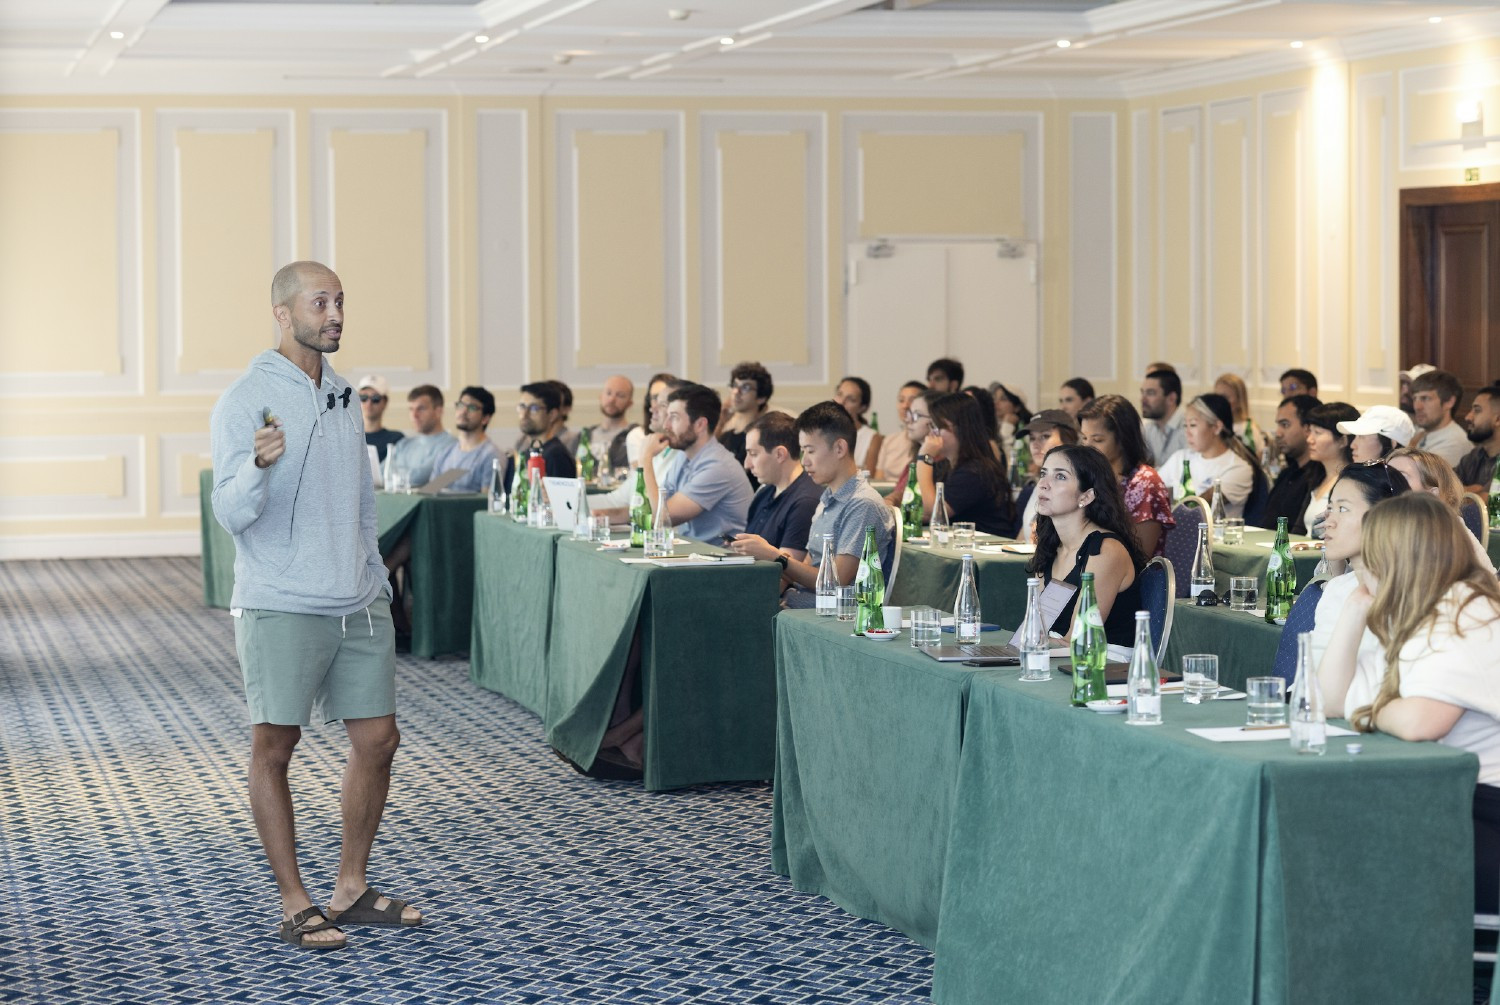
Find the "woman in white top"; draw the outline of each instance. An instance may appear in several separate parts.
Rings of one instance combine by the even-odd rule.
[[[1315,667],[1321,664],[1339,616],[1349,596],[1359,586],[1357,573],[1362,567],[1362,527],[1364,517],[1375,504],[1410,490],[1401,474],[1383,465],[1347,466],[1331,492],[1324,540],[1325,556],[1331,572],[1338,573],[1326,582],[1316,608],[1312,639],[1312,662]],[[1379,645],[1372,632],[1366,630],[1359,644],[1356,677],[1346,696],[1347,708],[1329,705],[1332,714],[1346,716],[1356,708],[1373,700],[1380,678]]]
[[[1361,582],[1346,601],[1319,673],[1322,690],[1343,708],[1356,672],[1358,641],[1367,627],[1380,643],[1382,672],[1377,693],[1348,717],[1353,728],[1366,732],[1378,730],[1408,740],[1437,742],[1476,754],[1480,764],[1474,803],[1475,912],[1494,914],[1500,904],[1500,666],[1500,582],[1476,560],[1466,537],[1471,536],[1452,511],[1427,493],[1409,492],[1375,506],[1364,519]]]
[[[1174,503],[1177,487],[1182,483],[1182,465],[1186,461],[1194,493],[1211,502],[1213,480],[1218,479],[1224,495],[1226,516],[1243,517],[1246,502],[1252,491],[1259,463],[1246,447],[1234,437],[1232,413],[1227,399],[1217,394],[1203,394],[1194,399],[1186,406],[1183,427],[1187,447],[1173,452],[1157,469],[1164,483],[1174,490]]]
[[[1322,539],[1323,533],[1322,521],[1328,506],[1329,493],[1345,467],[1352,462],[1352,436],[1338,432],[1338,423],[1357,420],[1360,414],[1353,406],[1339,401],[1320,405],[1309,411],[1306,422],[1308,430],[1307,437],[1308,461],[1321,467],[1309,467],[1308,478],[1313,481],[1310,501],[1304,515],[1303,523],[1311,537]]]
[[[897,416],[902,429],[884,437],[878,456],[878,468],[875,473],[875,478],[899,482],[898,488],[903,487],[909,471],[909,464],[915,458],[916,445],[904,432],[909,420],[910,405],[926,390],[926,385],[916,381],[909,381],[899,389],[897,401]]]
[[[877,469],[884,436],[868,425],[865,416],[871,404],[871,387],[863,378],[850,376],[842,379],[837,388],[833,399],[848,412],[855,422],[857,430],[854,452],[854,459],[859,470],[872,472]]]

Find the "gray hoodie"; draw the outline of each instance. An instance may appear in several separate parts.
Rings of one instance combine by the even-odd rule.
[[[351,385],[334,373],[325,356],[320,387],[279,351],[266,350],[254,358],[248,371],[225,391],[214,408],[211,421],[214,484],[212,500],[216,520],[235,537],[236,553],[232,607],[337,616],[352,614],[369,605],[387,586],[387,574],[378,549],[376,510],[360,410]],[[266,409],[281,422],[286,441],[285,453],[266,469],[255,466],[254,434],[263,424]]]

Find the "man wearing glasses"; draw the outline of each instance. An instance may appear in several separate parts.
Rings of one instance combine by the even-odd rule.
[[[543,381],[521,386],[520,398],[516,406],[523,450],[536,446],[540,448],[547,476],[571,478],[576,476],[577,469],[573,454],[556,434],[560,424],[561,394],[555,381]],[[516,457],[512,454],[505,464],[504,483],[509,487],[514,476]]]
[[[431,477],[435,478],[448,471],[459,467],[466,472],[449,486],[455,492],[481,492],[488,488],[491,469],[491,461],[499,457],[499,448],[487,437],[487,427],[495,411],[494,396],[483,387],[471,386],[464,388],[454,406],[457,441],[434,460]]]
[[[362,414],[366,445],[376,446],[378,459],[382,464],[386,459],[389,447],[404,437],[401,432],[385,429],[383,425],[383,415],[387,407],[389,395],[389,385],[383,377],[374,374],[363,377],[356,386]]]
[[[715,435],[719,442],[734,455],[737,463],[743,466],[746,458],[747,448],[746,438],[749,426],[765,413],[775,386],[769,371],[757,362],[744,362],[732,369],[729,387],[730,397],[721,415]],[[760,484],[753,472],[746,471],[753,489]]]

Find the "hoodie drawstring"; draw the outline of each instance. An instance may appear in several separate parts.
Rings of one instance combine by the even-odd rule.
[[[369,627],[369,635],[373,638],[373,622],[368,605],[365,610],[367,617],[367,623]]]
[[[373,637],[373,621],[368,604],[364,611],[366,613],[368,630],[370,637]],[[341,637],[347,638],[347,615],[341,617]]]
[[[311,378],[308,378],[308,385],[310,393],[312,397],[316,430],[319,437],[323,437],[322,420],[323,409],[319,408],[318,393],[318,388]]]

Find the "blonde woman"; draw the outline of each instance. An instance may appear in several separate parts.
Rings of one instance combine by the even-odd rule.
[[[1229,517],[1243,517],[1245,504],[1253,489],[1259,468],[1258,461],[1245,445],[1234,437],[1232,426],[1232,414],[1227,399],[1217,394],[1204,394],[1195,398],[1186,406],[1183,431],[1187,446],[1172,453],[1157,469],[1164,483],[1174,487],[1182,482],[1182,465],[1186,462],[1194,493],[1211,500],[1213,480],[1217,479],[1224,494],[1225,512]]]
[[[1388,455],[1387,462],[1392,469],[1400,473],[1407,481],[1412,491],[1424,492],[1435,497],[1458,515],[1463,499],[1463,486],[1452,467],[1438,454],[1416,448],[1402,447]],[[1494,571],[1493,563],[1478,538],[1471,533],[1469,537],[1477,559],[1484,567]]]
[[[1259,457],[1272,456],[1270,436],[1256,424],[1249,414],[1249,398],[1248,389],[1243,379],[1232,373],[1224,373],[1215,380],[1214,392],[1226,398],[1230,405],[1233,418],[1233,431],[1235,436]]]
[[[1346,601],[1318,674],[1329,707],[1345,710],[1352,727],[1363,732],[1381,731],[1406,740],[1436,742],[1477,754],[1480,765],[1474,805],[1477,913],[1495,913],[1500,905],[1500,669],[1495,664],[1500,648],[1500,586],[1489,569],[1476,561],[1469,534],[1449,507],[1425,492],[1411,492],[1374,505],[1364,519],[1361,582]],[[1359,640],[1367,627],[1382,647],[1377,655],[1359,657]]]

